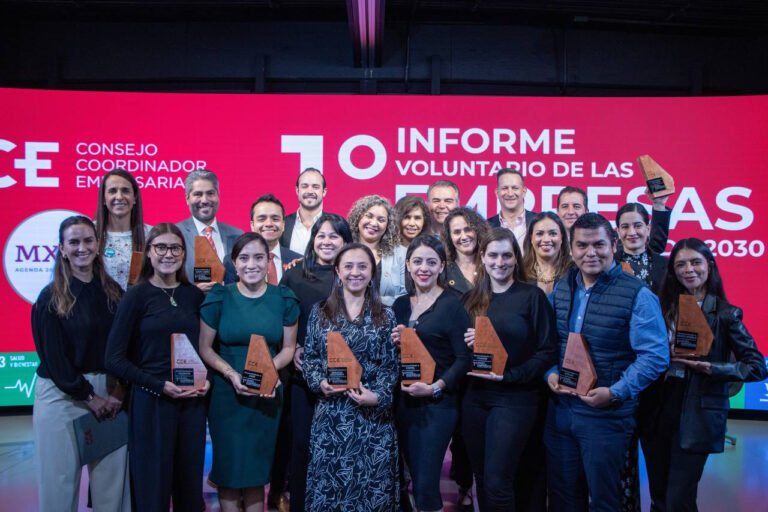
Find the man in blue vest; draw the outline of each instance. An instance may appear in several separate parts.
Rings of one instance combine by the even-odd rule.
[[[589,510],[611,512],[620,510],[621,499],[620,478],[627,448],[634,430],[638,395],[665,371],[669,363],[667,334],[658,299],[641,281],[624,273],[614,259],[616,243],[610,223],[597,213],[587,213],[576,220],[570,231],[571,251],[576,267],[557,283],[551,298],[556,315],[560,346],[560,364],[547,372],[547,383],[554,394],[550,403],[545,431],[550,509],[560,512]],[[597,375],[597,384],[584,397],[560,386],[559,377],[568,338],[570,332],[581,333],[587,343]]]

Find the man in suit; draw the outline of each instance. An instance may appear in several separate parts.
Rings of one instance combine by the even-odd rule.
[[[195,247],[194,236],[205,236],[208,240],[227,269],[224,282],[234,282],[234,269],[229,257],[234,242],[244,232],[238,228],[222,223],[217,222],[216,215],[220,205],[219,186],[217,177],[213,172],[203,169],[199,169],[190,173],[185,180],[186,199],[192,216],[176,224],[183,234],[187,250],[185,266],[188,278],[192,281],[194,276]],[[212,288],[213,282],[194,283],[202,290],[206,292]]]
[[[500,213],[488,219],[489,225],[494,228],[503,227],[510,230],[514,235],[522,252],[524,246],[523,242],[526,235],[528,226],[532,221],[536,214],[524,208],[525,196],[527,191],[522,174],[517,170],[506,168],[498,171],[496,178],[496,193],[500,206]]]
[[[282,277],[284,268],[293,260],[300,259],[302,255],[280,244],[285,226],[285,210],[278,198],[272,194],[265,194],[258,198],[251,206],[251,230],[262,235],[269,245],[270,259],[268,270],[268,283],[277,285]]]
[[[321,171],[315,168],[309,167],[299,174],[296,184],[296,190],[299,206],[298,211],[285,217],[285,228],[280,240],[280,245],[288,248],[295,252],[303,255],[309,242],[311,230],[317,220],[323,213],[323,201],[327,192],[326,181]]]

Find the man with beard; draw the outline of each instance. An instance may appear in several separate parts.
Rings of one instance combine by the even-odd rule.
[[[311,230],[316,221],[323,213],[323,201],[327,192],[325,179],[321,171],[315,168],[309,167],[300,173],[296,183],[296,190],[299,206],[298,211],[285,217],[285,229],[280,239],[280,244],[299,254],[304,254],[309,240]]]
[[[185,180],[186,199],[192,216],[176,224],[183,233],[186,246],[186,253],[185,265],[187,276],[192,282],[194,275],[195,249],[194,236],[205,236],[227,269],[225,277],[225,283],[234,282],[235,272],[229,257],[234,241],[244,232],[233,226],[217,222],[216,216],[220,203],[219,189],[217,176],[211,171],[204,169],[199,169],[190,173]],[[214,282],[194,283],[202,290],[206,292],[213,288]]]
[[[429,211],[431,215],[431,233],[435,236],[439,238],[445,220],[449,212],[459,206],[459,189],[456,184],[448,180],[439,180],[429,186],[427,193],[427,200]]]

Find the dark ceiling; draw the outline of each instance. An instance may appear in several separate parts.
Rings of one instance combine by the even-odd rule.
[[[387,23],[514,24],[519,25],[530,24],[608,28],[613,26],[622,31],[648,30],[714,32],[765,32],[768,28],[768,1],[762,0],[391,0],[233,0],[202,0],[192,1],[170,0],[5,0],[0,3],[0,10],[5,17],[71,19],[160,20],[248,20],[293,21],[348,20],[348,5],[368,2],[382,5]]]

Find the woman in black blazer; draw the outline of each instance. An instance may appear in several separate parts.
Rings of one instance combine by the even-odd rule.
[[[742,320],[742,309],[728,303],[714,257],[707,245],[699,239],[690,238],[679,241],[671,252],[667,275],[660,293],[661,304],[670,333],[675,333],[679,298],[683,293],[695,296],[714,335],[714,340],[709,355],[701,358],[672,357],[670,369],[643,397],[645,404],[641,440],[647,464],[653,511],[696,511],[697,488],[708,454],[723,452],[729,399],[728,389],[731,382],[763,380],[768,374],[764,359]]]

